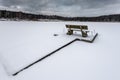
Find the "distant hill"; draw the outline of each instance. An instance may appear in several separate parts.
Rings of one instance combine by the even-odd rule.
[[[0,17],[1,19],[5,19],[9,20],[7,19],[12,20],[30,20],[35,21],[44,20],[42,21],[47,20],[55,20],[70,21],[87,21],[102,22],[120,22],[120,14],[105,15],[104,16],[90,17],[66,17],[55,15],[49,15],[35,14],[22,12],[16,11],[1,10],[0,11]]]

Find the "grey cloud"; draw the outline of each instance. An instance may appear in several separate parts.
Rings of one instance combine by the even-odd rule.
[[[7,7],[15,6],[19,6],[24,10],[34,12],[44,12],[42,11],[56,13],[59,15],[59,13],[62,14],[60,13],[64,14],[63,13],[67,15],[66,11],[67,12],[69,13],[67,14],[80,16],[82,15],[80,13],[84,14],[84,13],[87,15],[89,13],[89,15],[92,15],[93,13],[91,11],[95,11],[96,14],[100,14],[96,12],[100,12],[97,10],[101,10],[102,12],[102,9],[104,14],[104,11],[106,7],[106,6],[113,5],[120,3],[120,0],[0,0],[1,5],[0,3],[0,5]],[[86,12],[86,10],[90,11],[87,14],[85,12]],[[105,13],[106,15],[106,12]]]

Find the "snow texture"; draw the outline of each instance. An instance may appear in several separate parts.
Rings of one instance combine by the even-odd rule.
[[[24,22],[5,21],[1,21],[0,24],[0,76],[0,80],[35,80],[33,79],[40,80],[38,79],[47,80],[67,80],[65,79],[74,80],[89,80],[118,80],[120,79],[119,74],[120,76],[120,57],[120,48],[119,50],[120,45],[119,40],[120,42],[120,37],[118,36],[120,32],[120,23],[111,23],[83,22],[32,22],[22,21]],[[66,31],[65,24],[69,24],[88,25],[89,29],[95,29],[99,34],[94,43],[90,43],[82,42],[78,41],[59,51],[55,54],[44,60],[43,61],[36,64],[22,72],[16,76],[12,77],[13,76],[8,76],[23,68],[29,64],[35,61],[40,58],[56,49],[74,39],[80,37],[79,35],[75,35],[71,36],[66,35]],[[58,34],[58,36],[54,36],[54,34]]]

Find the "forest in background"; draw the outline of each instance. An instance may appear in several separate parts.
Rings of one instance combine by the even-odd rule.
[[[55,15],[50,15],[36,14],[23,12],[19,11],[20,12],[15,11],[1,10],[0,11],[0,18],[2,19],[17,20],[27,20],[34,21],[47,20],[45,19],[50,20],[54,20],[69,21],[85,21],[100,22],[120,22],[120,14],[116,14],[106,15],[94,17],[66,17]]]

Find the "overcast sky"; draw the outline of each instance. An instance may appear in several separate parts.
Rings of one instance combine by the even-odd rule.
[[[7,8],[16,10],[16,9],[21,11],[22,10],[30,12],[38,13],[47,14],[53,14],[65,16],[96,16],[110,14],[116,14],[120,13],[120,0],[0,0],[0,8]]]

